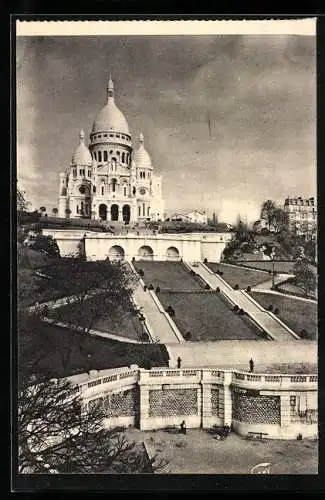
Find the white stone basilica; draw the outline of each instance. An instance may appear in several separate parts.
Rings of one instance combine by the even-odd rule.
[[[114,99],[114,86],[110,77],[107,88],[107,103],[95,119],[90,136],[89,148],[84,144],[84,131],[80,131],[80,142],[66,171],[60,174],[59,217],[80,217],[122,222],[126,224],[134,222],[142,222],[150,220],[162,220],[164,208],[161,189],[161,176],[154,174],[151,159],[144,146],[144,138],[140,133],[140,147],[133,155],[132,140],[127,121],[116,105]]]

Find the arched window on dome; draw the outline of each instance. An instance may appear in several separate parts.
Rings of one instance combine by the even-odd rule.
[[[116,158],[113,157],[111,161],[112,171],[116,171]]]
[[[96,186],[93,186],[93,193],[96,193]]]
[[[129,153],[127,153],[126,156],[126,163],[129,164]]]
[[[123,151],[122,156],[122,163],[126,162],[125,161],[125,154]]]
[[[91,170],[88,170],[88,177],[91,177]]]
[[[120,151],[118,151],[116,152],[117,156],[120,156]]]
[[[143,172],[143,178],[145,178],[145,172]]]
[[[127,195],[127,185],[124,185],[123,189],[124,193],[125,198]]]
[[[95,151],[93,154],[96,161],[97,161],[97,154]]]
[[[117,181],[116,179],[112,179],[112,192],[115,192],[116,191],[116,187]]]
[[[98,151],[98,161],[101,162],[102,160],[102,155],[101,151]]]
[[[73,177],[76,177],[77,175],[77,169],[73,169]]]
[[[109,153],[111,156],[113,154],[113,150],[110,150]]]
[[[103,155],[103,160],[105,163],[108,159],[108,154],[106,150],[104,150]]]
[[[102,185],[101,188],[101,195],[104,196],[104,185]]]

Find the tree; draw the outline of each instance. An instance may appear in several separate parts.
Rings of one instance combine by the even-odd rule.
[[[300,260],[295,263],[294,270],[295,278],[297,285],[301,287],[304,291],[306,295],[311,292],[315,292],[317,282],[315,273],[312,270],[307,262],[303,260]]]
[[[62,295],[67,297],[67,305],[51,310],[51,316],[54,320],[69,323],[87,336],[97,319],[115,315],[117,311],[126,311],[133,307],[131,301],[130,296],[138,279],[123,262],[98,261],[94,262],[76,258],[61,259],[59,266],[57,263],[46,272],[53,277],[56,288],[62,291]],[[65,365],[69,366],[70,348],[65,355]]]
[[[41,205],[40,210],[43,214],[44,213],[46,212],[46,207],[42,206]]]
[[[107,399],[101,398],[94,404],[85,405],[70,383],[65,378],[56,380],[44,380],[37,384],[26,386],[18,394],[18,467],[20,473],[39,473],[52,471],[62,473],[134,473],[151,472],[162,468],[167,465],[166,461],[155,456],[150,460],[140,452],[134,442],[128,442],[122,428],[104,429],[103,424]]]
[[[274,215],[276,208],[274,201],[270,200],[268,200],[263,203],[261,210],[260,219],[261,219],[265,221],[269,230],[271,230],[271,228],[273,224],[274,219]]]
[[[58,209],[57,208],[53,208],[52,211],[52,213],[56,216],[58,213]]]
[[[275,232],[278,233],[283,229],[287,228],[288,222],[288,217],[287,215],[282,208],[278,207],[276,207],[273,212],[272,226],[273,226]]]
[[[26,211],[28,207],[30,204],[30,202],[26,200],[25,196],[25,192],[20,188],[17,185],[17,210],[20,211]]]

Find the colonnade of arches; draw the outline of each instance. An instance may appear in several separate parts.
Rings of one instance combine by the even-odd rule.
[[[154,260],[154,252],[151,246],[147,245],[142,245],[138,250],[135,256],[136,260],[141,260],[150,261]],[[108,256],[110,260],[124,260],[125,256],[125,251],[122,246],[118,245],[114,245],[109,249]],[[169,260],[176,261],[180,260],[179,250],[175,247],[171,246],[166,251],[165,260]]]
[[[112,204],[109,211],[108,212],[108,208],[106,204],[103,203],[99,205],[99,217],[103,220],[119,221],[120,220],[127,224],[130,222],[131,216],[131,210],[130,205],[126,204],[122,206],[122,210],[120,213],[120,208],[118,204]],[[107,216],[110,215],[110,217]]]

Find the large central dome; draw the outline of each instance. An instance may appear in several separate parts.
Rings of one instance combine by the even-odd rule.
[[[107,103],[101,111],[95,120],[92,129],[92,133],[107,131],[111,131],[118,132],[130,135],[129,130],[128,124],[125,117],[115,104],[114,97],[114,86],[112,81],[110,77],[108,84],[107,91]]]

